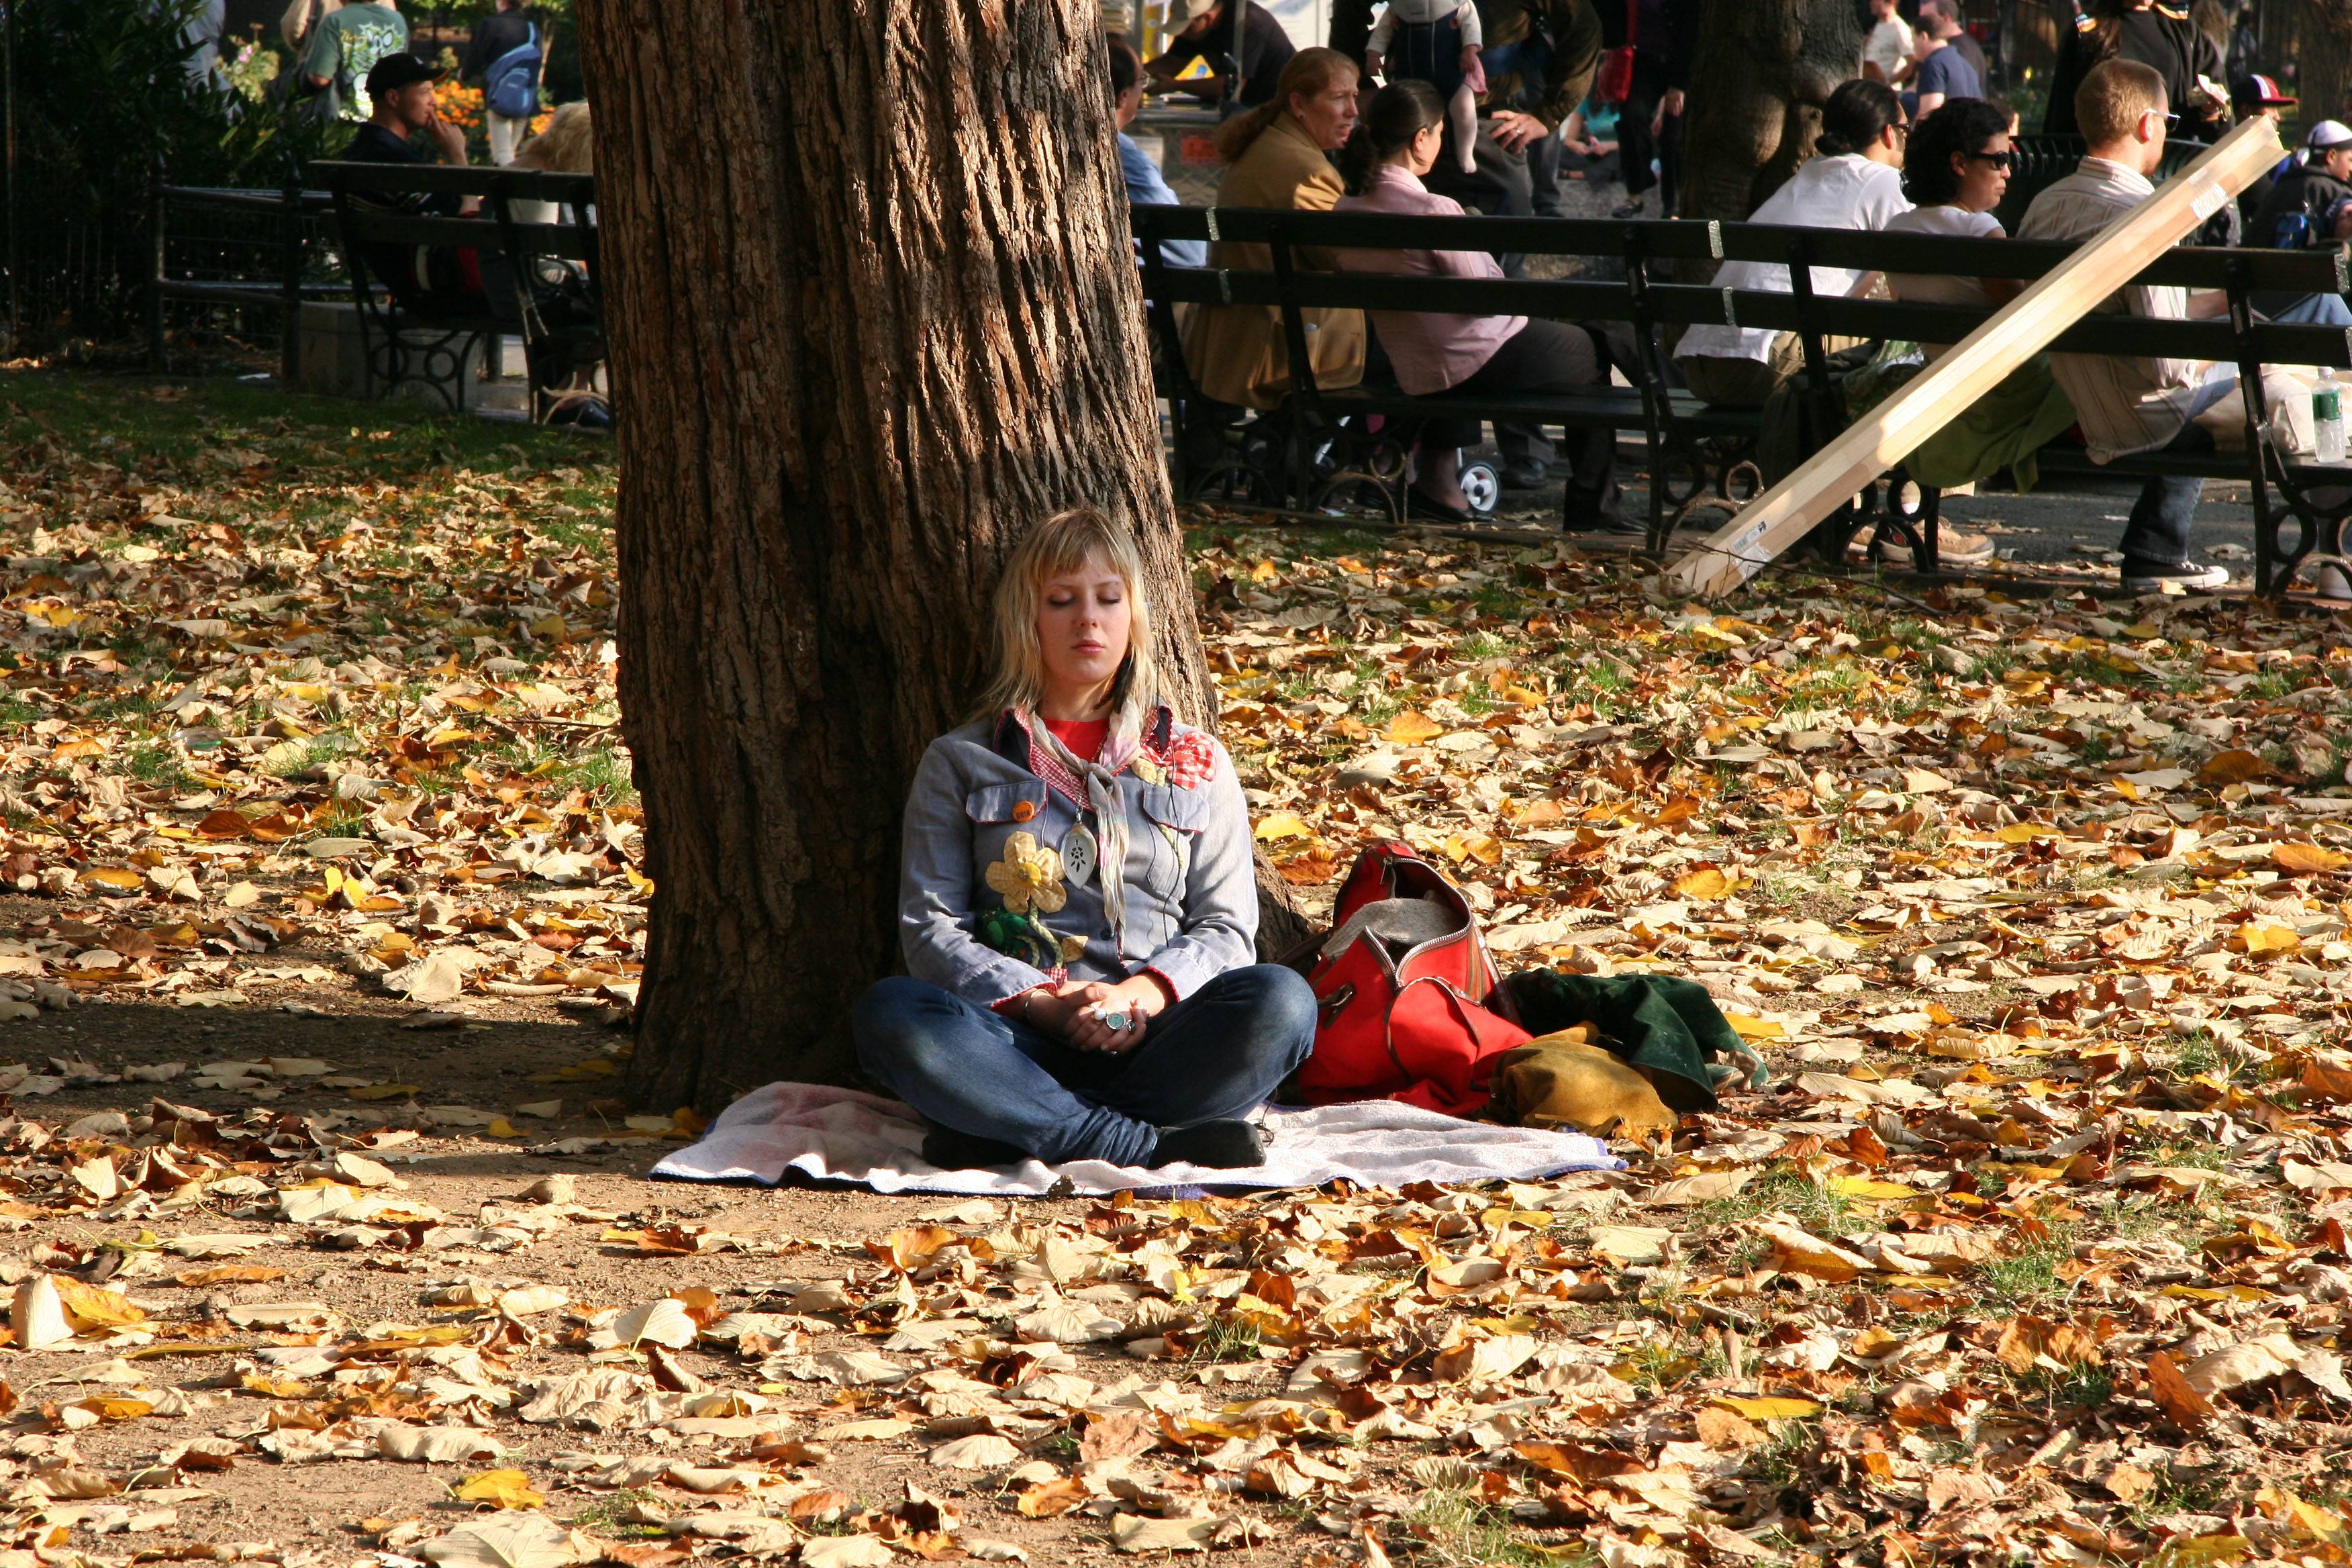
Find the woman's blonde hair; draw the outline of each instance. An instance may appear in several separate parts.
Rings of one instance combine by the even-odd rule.
[[[593,125],[590,104],[583,100],[556,106],[547,129],[523,144],[515,154],[511,166],[557,173],[593,174]]]
[[[982,702],[981,716],[992,717],[1013,706],[1034,712],[1045,696],[1045,667],[1035,626],[1045,586],[1055,577],[1075,572],[1097,560],[1108,565],[1125,583],[1130,615],[1128,653],[1114,679],[1111,694],[1114,710],[1133,699],[1139,706],[1159,700],[1160,678],[1153,651],[1154,637],[1141,559],[1131,536],[1094,507],[1082,505],[1058,512],[1037,524],[1018,542],[1008,560],[994,593],[993,608],[998,652],[996,673]]]
[[[1296,52],[1279,73],[1274,95],[1266,103],[1227,121],[1216,135],[1216,152],[1225,164],[1236,163],[1259,136],[1288,110],[1294,96],[1314,98],[1341,81],[1356,82],[1361,72],[1354,60],[1339,51],[1316,45]]]

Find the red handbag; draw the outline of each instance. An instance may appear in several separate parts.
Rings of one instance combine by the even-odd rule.
[[[1597,101],[1606,105],[1622,104],[1630,95],[1633,83],[1638,16],[1638,0],[1628,0],[1625,37],[1623,47],[1603,50],[1597,68],[1592,91]]]
[[[1310,1104],[1386,1097],[1454,1115],[1470,1115],[1486,1105],[1491,1058],[1527,1042],[1530,1036],[1498,1009],[1507,1005],[1496,972],[1467,900],[1448,877],[1402,843],[1385,843],[1366,850],[1349,872],[1334,907],[1334,930],[1315,952],[1307,975],[1321,1009],[1314,1051],[1297,1075],[1298,1089]]]

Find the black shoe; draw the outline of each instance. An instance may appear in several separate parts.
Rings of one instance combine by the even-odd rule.
[[[1564,532],[1639,537],[1647,535],[1646,522],[1618,512],[1596,513],[1580,511],[1571,508],[1564,521]]]
[[[2227,568],[2192,562],[2163,563],[2126,557],[2121,567],[2122,585],[2126,592],[2137,594],[2161,593],[2168,584],[2176,584],[2185,590],[2209,589],[2227,586],[2231,577]]]
[[[1500,482],[1505,489],[1529,490],[1546,489],[1554,481],[1548,463],[1530,459],[1504,464],[1499,470]]]
[[[1645,216],[1645,202],[1643,196],[1635,195],[1623,205],[1612,209],[1612,217],[1618,220],[1631,220]]]
[[[928,1129],[921,1145],[922,1157],[931,1164],[943,1170],[966,1170],[1016,1164],[1030,1157],[1023,1151],[1009,1144],[934,1123]]]
[[[1146,1164],[1155,1168],[1178,1162],[1209,1168],[1230,1169],[1256,1166],[1265,1163],[1265,1149],[1256,1129],[1245,1121],[1226,1120],[1207,1121],[1179,1129],[1163,1129]]]
[[[1458,526],[1466,526],[1475,522],[1475,516],[1468,508],[1452,506],[1430,497],[1416,489],[1409,489],[1406,495],[1405,515],[1407,519],[1435,521]]]

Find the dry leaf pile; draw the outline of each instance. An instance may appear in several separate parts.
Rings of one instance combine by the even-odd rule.
[[[2352,1555],[2352,1276],[2351,793],[2352,637],[2341,620],[2219,601],[2028,600],[1956,584],[1910,607],[1867,584],[1771,577],[1727,611],[1657,601],[1626,565],[1552,548],[1249,531],[1212,517],[1191,532],[1232,745],[1269,853],[1311,900],[1372,840],[1411,841],[1465,883],[1507,963],[1699,978],[1776,1074],[1606,1173],[1484,1188],[992,1203],[658,1190],[613,1176],[467,1174],[544,1104],[417,1106],[396,1074],[288,1051],[185,1067],[82,1036],[84,1054],[0,1069],[0,1226],[9,1229],[5,1567],[194,1559],[510,1568],[757,1558],[842,1568],[928,1560],[1166,1555],[1342,1565],[2343,1562]],[[28,1008],[140,995],[256,1003],[355,991],[348,1005],[523,1009],[626,1000],[642,899],[627,797],[596,783],[611,761],[606,548],[565,526],[604,506],[610,474],[541,467],[467,427],[396,424],[383,439],[257,411],[225,430],[218,404],[138,416],[205,436],[109,457],[46,391],[5,422],[6,784],[16,929],[0,972]],[[554,1079],[607,1093],[614,1056],[589,1044]]]
[[[276,999],[342,975],[427,1005],[474,996],[547,999],[599,1011],[634,1000],[645,881],[635,871],[639,821],[613,736],[610,546],[602,523],[610,474],[531,458],[495,431],[406,424],[342,431],[264,411],[234,425],[172,393],[122,392],[124,437],[91,434],[90,394],[32,392],[0,437],[0,515],[7,532],[0,575],[0,808],[8,818],[0,887],[45,900],[0,947],[0,1015],[22,1016],[87,995],[149,995],[206,1007]]]

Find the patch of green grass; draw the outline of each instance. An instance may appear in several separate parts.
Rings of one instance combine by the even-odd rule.
[[[1259,1359],[1261,1331],[1257,1323],[1243,1319],[1220,1315],[1210,1320],[1192,1349],[1192,1360],[1223,1363],[1254,1362]]]
[[[562,759],[543,775],[570,787],[577,788],[605,805],[635,804],[638,796],[628,768],[615,746],[604,745]]]
[[[19,698],[8,696],[0,698],[0,730],[26,726],[37,721],[40,716],[39,710]]]
[[[2184,1142],[2156,1145],[2144,1151],[2144,1156],[2149,1163],[2171,1166],[2188,1166],[2214,1171],[2225,1170],[2231,1163],[2231,1151],[2225,1146],[2209,1142],[2192,1141]]]
[[[149,742],[135,747],[124,760],[122,771],[127,776],[143,783],[171,788],[185,788],[196,783],[173,747],[165,742]]]
[[[2060,1266],[2071,1258],[2071,1231],[2063,1231],[2032,1244],[2015,1255],[1988,1262],[1980,1267],[1977,1278],[1983,1295],[1990,1303],[2010,1310],[2040,1303],[2064,1293],[2067,1288],[2058,1272]]]
[[[1525,607],[1520,595],[1512,589],[1498,584],[1481,584],[1469,598],[1483,616],[1497,618],[1509,618],[1522,616]],[[1495,657],[1491,654],[1479,654],[1472,657]]]
[[[1707,1370],[1703,1363],[1685,1355],[1672,1340],[1649,1342],[1627,1353],[1622,1373],[1634,1386],[1654,1394],[1664,1395],[1686,1380]]]
[[[309,737],[299,755],[290,755],[270,768],[271,773],[283,778],[297,778],[315,768],[340,758],[356,748],[356,742],[346,733],[329,731]]]
[[[1749,1452],[1744,1467],[1750,1469],[1759,1482],[1777,1495],[1799,1489],[1820,1441],[1818,1433],[1802,1421],[1786,1421],[1773,1424],[1769,1441]]]
[[[1505,1511],[1485,1502],[1465,1489],[1429,1489],[1402,1522],[1411,1538],[1404,1548],[1418,1561],[1446,1568],[1568,1568],[1572,1564],[1595,1561],[1589,1553],[1556,1553],[1533,1542],[1513,1526]]]
[[[2063,1371],[2035,1365],[2018,1378],[2021,1390],[2031,1398],[2041,1400],[2047,1407],[2099,1410],[2113,1401],[2116,1377],[2112,1368],[2078,1362],[2068,1364]]]
[[[1868,1217],[1855,1214],[1852,1200],[1811,1180],[1800,1167],[1781,1162],[1733,1195],[1697,1205],[1691,1210],[1688,1229],[1695,1235],[1727,1229],[1736,1234],[1738,1226],[1767,1213],[1784,1210],[1813,1234],[1834,1238],[1872,1227]]]
[[[660,1527],[631,1522],[625,1517],[638,1503],[657,1504],[658,1500],[651,1493],[636,1489],[625,1489],[592,1500],[582,1510],[566,1521],[571,1526],[605,1536],[639,1537],[659,1536],[666,1533]]]

